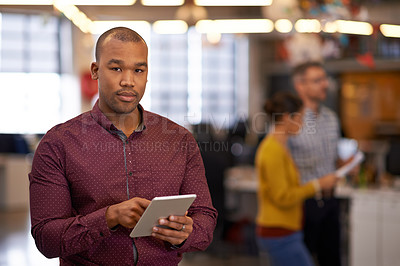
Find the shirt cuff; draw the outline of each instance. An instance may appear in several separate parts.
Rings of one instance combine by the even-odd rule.
[[[99,239],[110,236],[112,231],[108,228],[107,223],[105,218],[105,214],[107,209],[107,207],[100,209],[90,214],[89,214],[85,217],[87,222],[87,226],[89,230],[91,237],[96,240]]]
[[[190,246],[191,245],[190,240],[191,242],[190,238],[192,237],[193,232],[192,232],[187,239],[182,242],[182,243],[178,245],[174,245],[168,242],[164,241],[165,245],[166,248],[172,250],[179,250],[179,252],[186,252],[186,251]]]
[[[187,239],[185,240],[180,244],[178,245],[173,245],[172,243],[171,248],[172,249],[174,249],[175,250],[180,248],[183,247],[183,246],[185,243]]]

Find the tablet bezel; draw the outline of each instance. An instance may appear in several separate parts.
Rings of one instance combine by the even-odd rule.
[[[186,195],[180,195],[170,196],[156,197],[151,201],[149,205],[146,209],[136,225],[131,232],[129,236],[133,238],[136,237],[150,236],[152,232],[152,228],[155,226],[160,226],[157,221],[161,218],[165,218],[171,215],[184,216],[186,212],[195,199],[197,194],[188,194]]]

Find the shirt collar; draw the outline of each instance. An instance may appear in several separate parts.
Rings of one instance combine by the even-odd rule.
[[[307,118],[316,116],[316,113],[314,111],[307,107],[305,107],[305,113],[304,117],[308,117]]]
[[[137,107],[139,111],[140,117],[140,121],[141,121],[137,128],[136,128],[135,132],[142,132],[145,128],[146,130],[147,115],[146,115],[147,113],[145,112],[143,107],[139,104],[138,103],[138,107]]]
[[[92,118],[100,125],[108,131],[117,131],[118,129],[102,112],[99,107],[99,100],[97,100],[90,113],[91,113]],[[146,129],[147,116],[145,111],[141,105],[139,103],[138,108],[140,116],[140,123],[136,129],[135,132],[141,132],[145,129]]]
[[[307,118],[312,118],[325,117],[327,114],[327,109],[324,105],[320,105],[317,113],[310,109],[311,108],[305,107],[305,113],[304,117]]]

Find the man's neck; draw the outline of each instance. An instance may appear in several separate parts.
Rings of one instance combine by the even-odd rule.
[[[114,125],[116,127],[120,130],[124,132],[124,134],[128,137],[134,132],[139,125],[141,121],[141,117],[140,112],[137,107],[132,113],[126,114],[115,114],[107,117]]]
[[[320,106],[320,102],[309,100],[303,100],[304,104],[304,107],[311,110],[312,111],[317,114],[319,111]]]

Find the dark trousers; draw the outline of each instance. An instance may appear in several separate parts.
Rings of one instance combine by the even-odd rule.
[[[325,198],[321,200],[309,199],[305,201],[304,239],[305,243],[311,254],[317,261],[320,266],[341,266],[340,251],[340,241],[339,200],[335,198]]]

